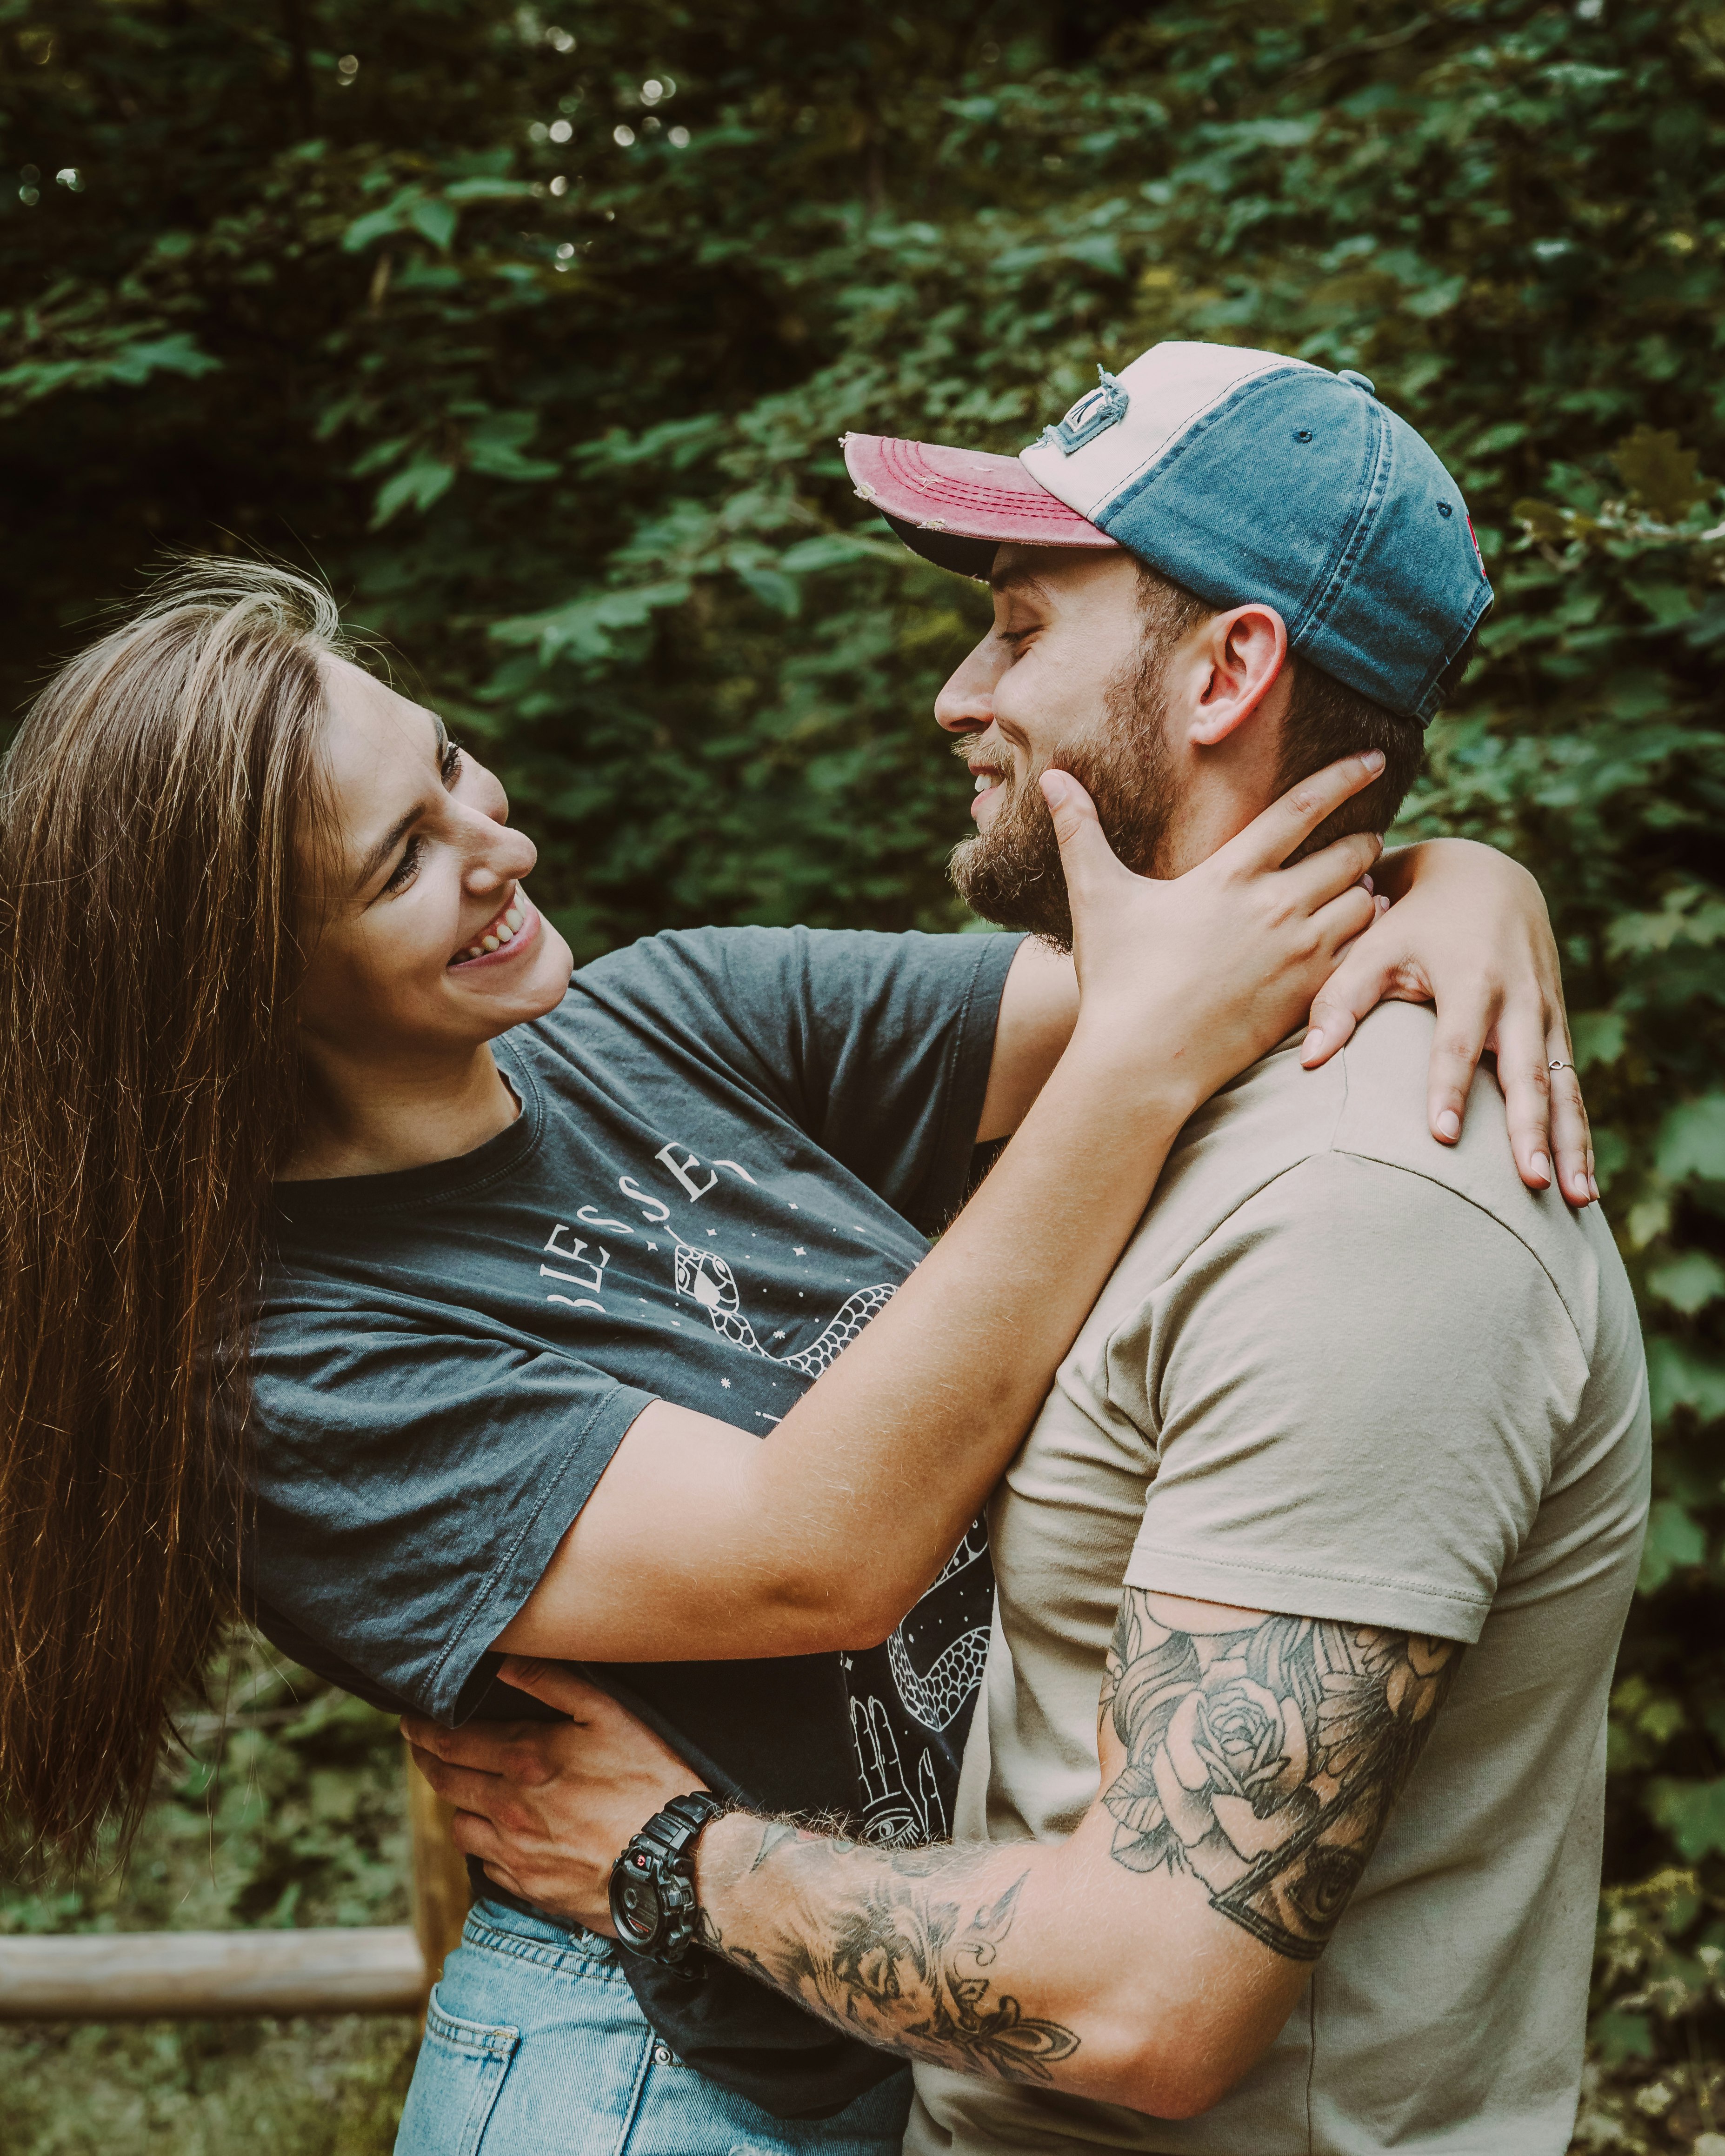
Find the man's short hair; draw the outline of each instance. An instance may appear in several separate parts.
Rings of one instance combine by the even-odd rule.
[[[1387,830],[1424,763],[1425,732],[1419,721],[1390,711],[1303,658],[1291,656],[1291,690],[1275,783],[1277,795],[1344,756],[1378,748],[1386,759],[1380,778],[1343,803],[1291,858],[1297,860],[1350,832]],[[1138,589],[1148,639],[1167,649],[1219,609],[1142,562],[1137,563]],[[1446,697],[1458,686],[1477,647],[1476,628],[1446,670],[1443,688]]]

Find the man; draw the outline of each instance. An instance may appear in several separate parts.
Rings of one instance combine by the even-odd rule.
[[[626,1943],[674,1958],[687,1934],[837,2024],[917,2062],[910,2151],[1118,2148],[1252,2156],[1397,2147],[1519,2156],[1565,2148],[1574,2118],[1599,1856],[1606,1694],[1643,1535],[1649,1465],[1645,1376],[1629,1286],[1602,1219],[1523,1186],[1488,1091],[1452,1150],[1434,1144],[1417,1106],[1430,1017],[1394,1005],[1375,1013],[1315,1078],[1289,1043],[1199,1113],[991,1508],[999,1607],[950,1848],[876,1849],[747,1815],[641,1820],[692,1784],[688,1768],[574,1677],[528,1667],[514,1680],[578,1717],[570,1729],[504,1748],[414,1730],[432,1779],[469,1812],[457,1835],[502,1884],[555,1911],[603,1924],[603,1879],[624,1843],[609,1907]],[[960,888],[993,917],[1060,939],[1069,932],[1058,847],[1081,813],[1052,772],[1081,778],[1128,865],[1165,876],[1203,860],[1301,771],[1356,746],[1388,757],[1363,814],[1388,821],[1419,763],[1420,730],[1458,673],[1491,596],[1459,494],[1431,451],[1355,377],[1219,346],[1159,346],[1084,399],[1016,462],[868,438],[847,445],[857,483],[917,552],[993,583],[996,621],[937,705],[978,777],[977,834],[954,862]]]

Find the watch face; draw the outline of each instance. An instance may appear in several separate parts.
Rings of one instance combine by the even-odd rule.
[[[620,1932],[633,1943],[649,1942],[656,1936],[663,1918],[662,1902],[655,1882],[649,1871],[635,1867],[643,1861],[637,1856],[619,1870],[610,1898],[613,1917]]]

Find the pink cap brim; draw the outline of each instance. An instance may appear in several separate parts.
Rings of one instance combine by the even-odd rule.
[[[1044,488],[1017,459],[915,441],[852,433],[843,440],[846,465],[860,494],[882,514],[922,530],[991,542],[1111,549],[1118,543]]]

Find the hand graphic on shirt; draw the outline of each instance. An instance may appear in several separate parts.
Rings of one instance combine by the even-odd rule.
[[[869,1841],[906,1845],[946,1838],[948,1829],[929,1753],[926,1747],[920,1753],[916,1789],[913,1792],[905,1774],[897,1741],[882,1703],[873,1697],[863,1701],[852,1697],[850,1709],[858,1763],[865,1837]]]

